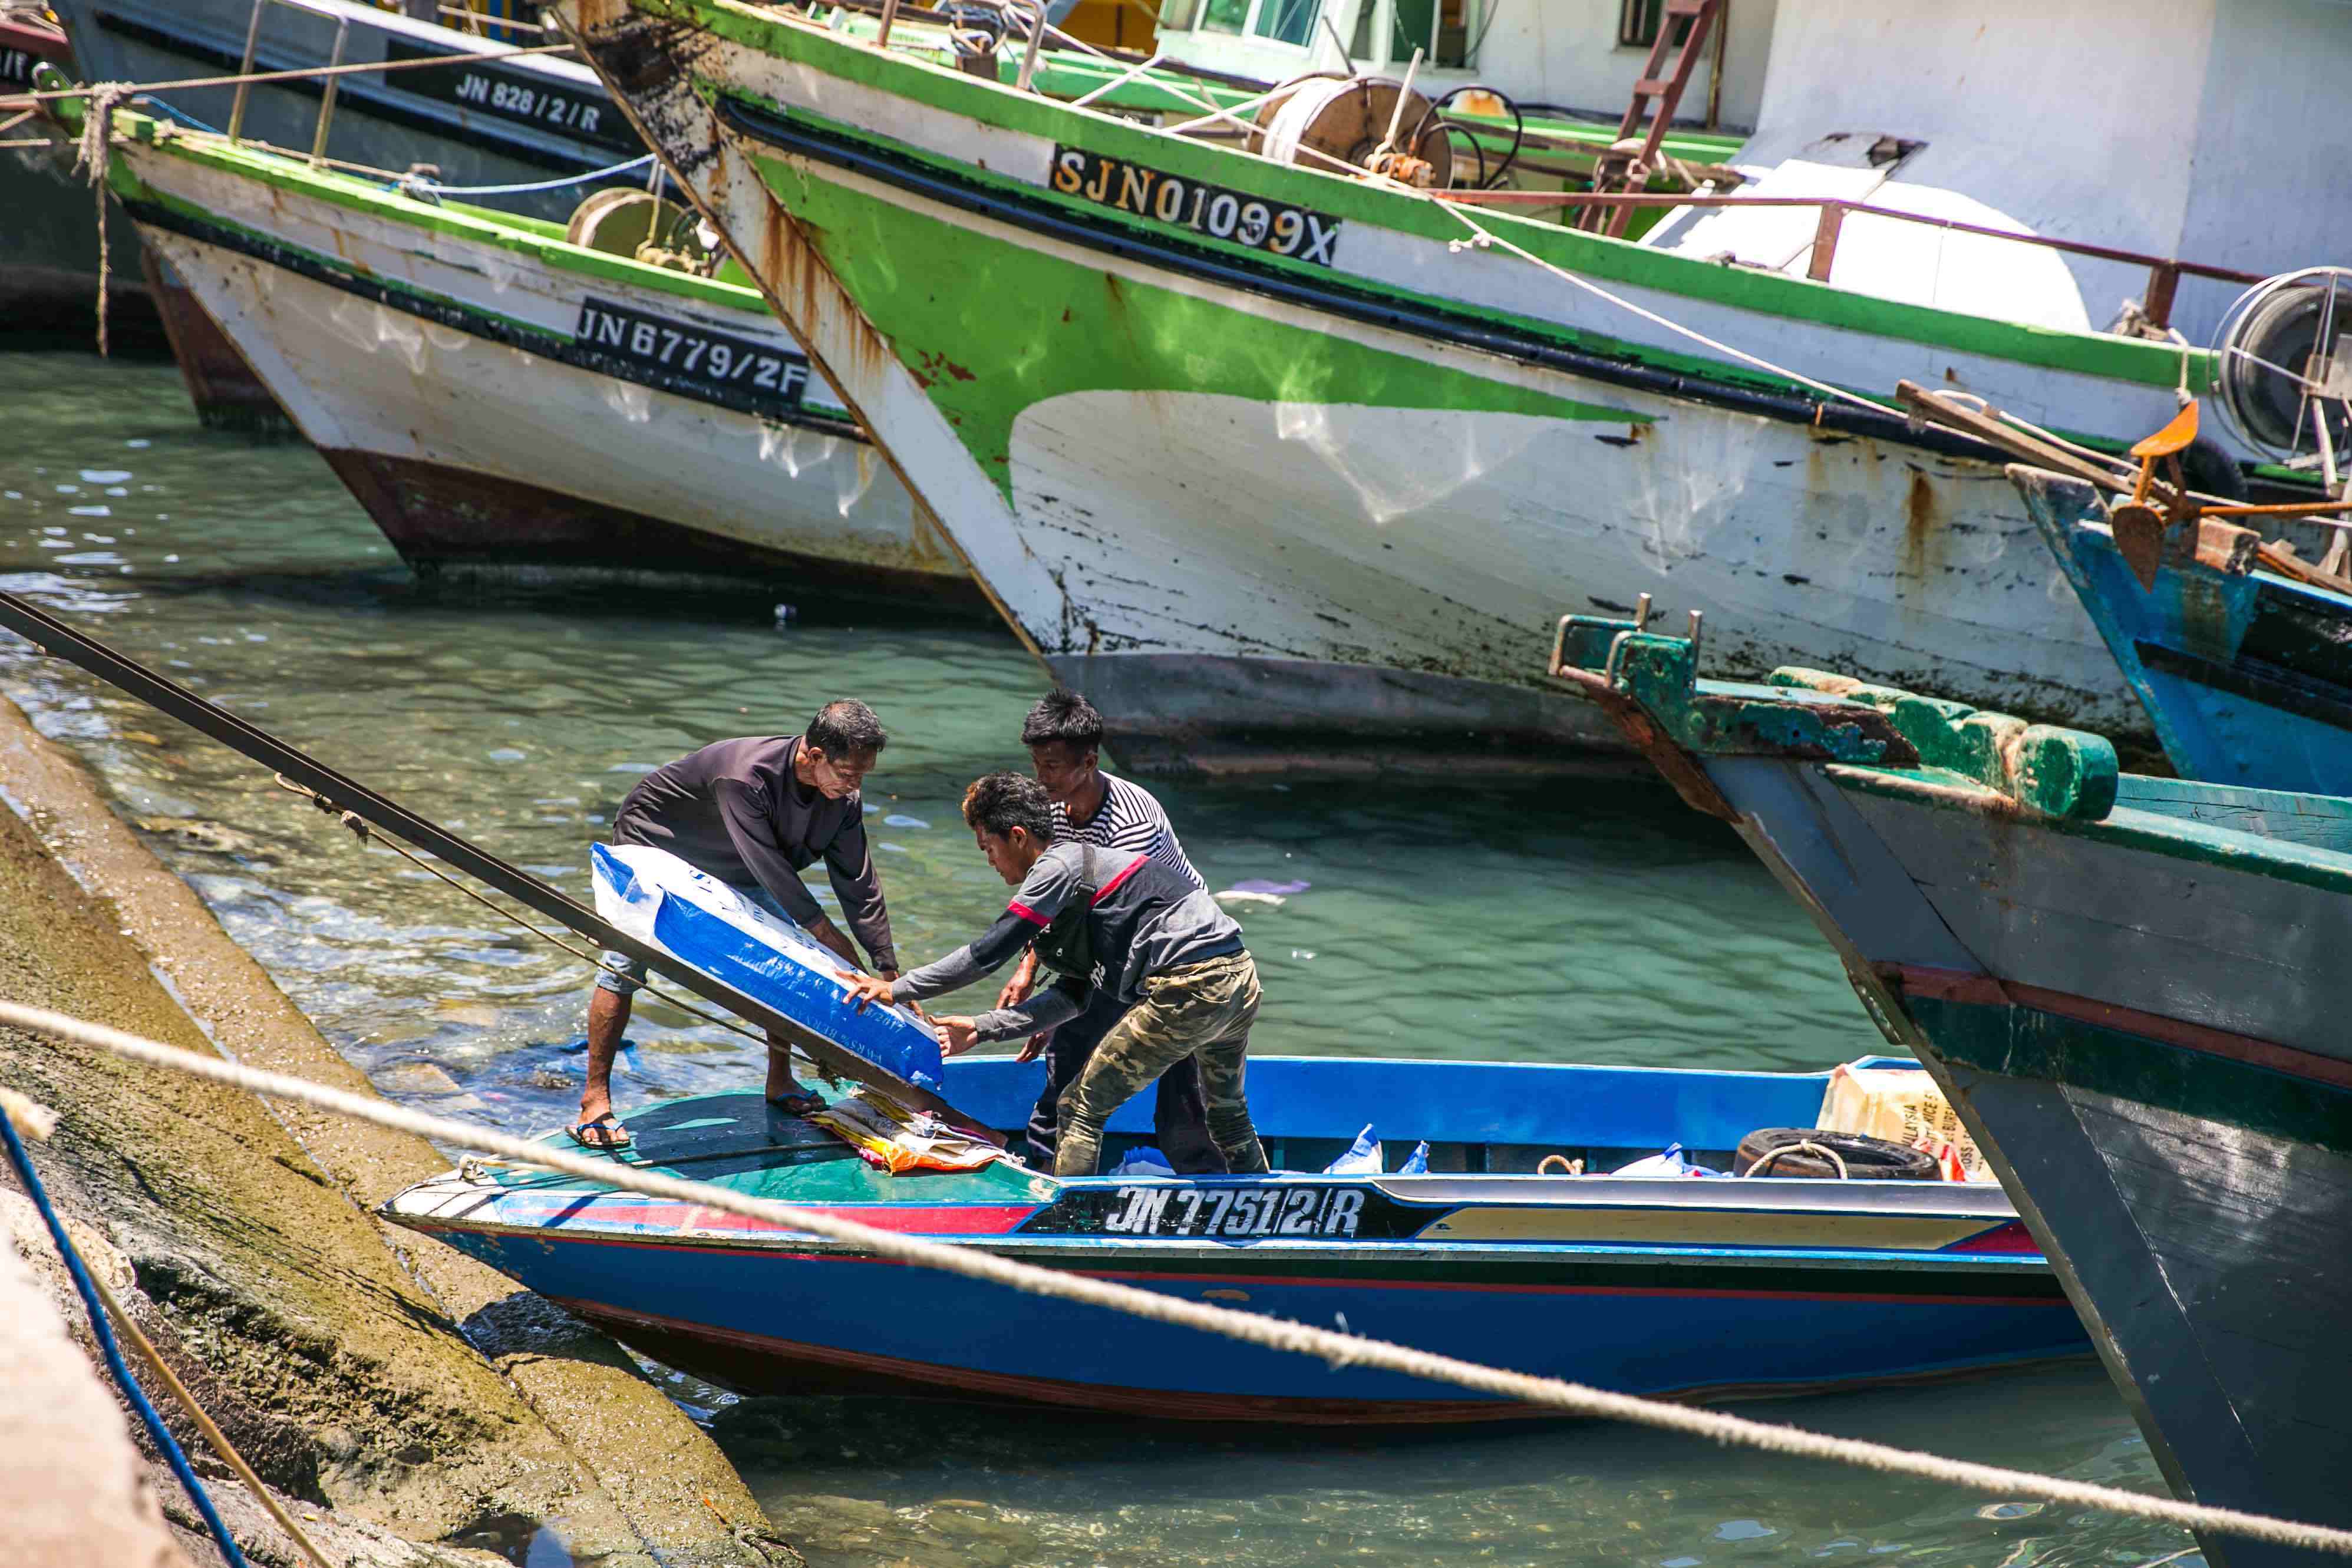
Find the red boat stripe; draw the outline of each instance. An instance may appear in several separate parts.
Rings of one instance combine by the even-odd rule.
[[[2041,1249],[2021,1220],[2010,1220],[1940,1250],[1950,1253],[2011,1254],[2036,1254]]]
[[[2217,1056],[2352,1090],[2352,1063],[2260,1039],[2108,1003],[2074,994],[1972,973],[1914,965],[1880,966],[1883,977],[1892,978],[1906,994],[1979,1006],[2020,1006],[2125,1032],[2136,1033],[2183,1049]]]
[[[972,1235],[1009,1233],[1039,1209],[1036,1204],[1019,1205],[892,1208],[875,1209],[861,1206],[807,1206],[809,1212],[851,1220],[879,1229],[913,1234]],[[694,1205],[673,1204],[600,1205],[593,1211],[597,1219],[746,1233],[797,1234],[790,1227]],[[567,1209],[571,1203],[553,1206]]]

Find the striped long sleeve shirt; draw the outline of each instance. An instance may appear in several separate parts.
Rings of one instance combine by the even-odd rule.
[[[1197,890],[1206,892],[1205,882],[1187,858],[1164,809],[1151,793],[1126,779],[1105,773],[1106,797],[1094,816],[1082,826],[1071,824],[1066,809],[1057,801],[1051,808],[1056,839],[1148,854],[1177,872]]]

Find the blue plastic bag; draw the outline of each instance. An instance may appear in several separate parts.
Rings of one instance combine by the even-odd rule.
[[[1419,1143],[1396,1174],[1412,1176],[1427,1174],[1429,1145],[1424,1139]]]

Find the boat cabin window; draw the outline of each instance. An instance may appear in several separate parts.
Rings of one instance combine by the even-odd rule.
[[[1419,49],[1428,68],[1462,69],[1472,68],[1496,0],[1163,0],[1158,15],[1162,36],[1181,32],[1223,35],[1328,54],[1331,37],[1347,37],[1349,61],[1355,69],[1396,71]]]
[[[1195,26],[1192,18],[1198,13],[1196,30],[1256,37],[1302,47],[1311,43],[1323,0],[1170,0],[1160,12],[1163,30]]]
[[[1391,11],[1390,62],[1410,61],[1416,47],[1423,52],[1425,64],[1441,68],[1465,68],[1472,65],[1476,50],[1474,26],[1479,6],[1475,0],[1387,0]]]
[[[1258,8],[1250,29],[1253,34],[1286,44],[1304,46],[1309,43],[1322,0],[1258,0]]]
[[[1648,48],[1655,43],[1664,17],[1665,0],[1621,0],[1618,41],[1620,47]],[[1678,48],[1686,37],[1691,25],[1689,17],[1678,18],[1673,42]]]

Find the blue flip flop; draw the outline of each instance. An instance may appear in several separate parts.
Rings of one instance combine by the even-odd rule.
[[[594,1152],[616,1153],[631,1146],[634,1141],[627,1130],[619,1124],[614,1113],[610,1111],[567,1128],[568,1134],[576,1145]]]

